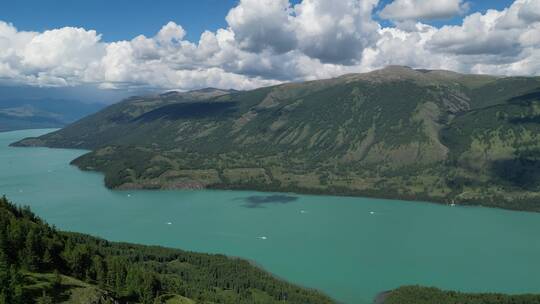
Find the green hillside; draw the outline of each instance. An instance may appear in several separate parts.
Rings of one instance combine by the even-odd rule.
[[[462,204],[480,204],[511,209],[540,211],[538,130],[540,121],[540,77],[500,77],[462,74],[446,71],[415,70],[406,67],[392,66],[384,69],[364,74],[352,74],[328,80],[286,84],[243,92],[210,90],[130,98],[48,135],[19,142],[17,146],[45,146],[89,149],[93,151],[73,161],[80,169],[105,172],[105,184],[110,188],[182,189],[217,188],[249,189],[415,199]]]
[[[452,291],[443,291],[436,288],[423,287],[419,286],[404,286],[390,292],[384,296],[384,304],[540,304],[540,295],[508,295],[492,293],[464,293]]]
[[[331,299],[316,291],[301,288],[277,279],[245,261],[224,256],[189,252],[179,250],[122,243],[114,243],[86,235],[58,231],[37,217],[27,208],[18,208],[2,197],[0,201],[0,304],[58,303],[77,304],[148,303],[154,304],[207,303],[262,303],[332,303]]]

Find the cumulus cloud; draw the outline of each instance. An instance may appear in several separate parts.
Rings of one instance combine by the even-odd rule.
[[[40,33],[19,31],[11,24],[0,22],[0,78],[5,82],[43,86],[71,86],[86,83],[96,83],[102,88],[144,87],[171,88],[186,90],[206,86],[246,89],[278,83],[272,79],[264,79],[256,75],[248,76],[226,70],[224,61],[238,61],[238,48],[227,45],[235,41],[224,29],[215,34],[210,32],[203,33],[198,44],[183,40],[185,33],[182,27],[172,22],[167,24],[153,37],[139,36],[130,41],[120,41],[105,43],[101,41],[101,36],[94,31],[77,28],[66,27]]]
[[[151,37],[140,35],[131,40],[103,42],[99,33],[90,29],[67,27],[40,32],[19,31],[14,25],[0,21],[0,82],[41,86],[75,86],[83,84],[96,84],[105,89],[139,87],[186,90],[210,86],[224,88],[247,89],[276,84],[281,82],[310,80],[333,77],[348,73],[369,71],[393,64],[406,65],[417,68],[449,69],[454,71],[516,75],[540,74],[540,0],[517,0],[504,10],[489,10],[484,13],[473,13],[465,17],[460,25],[437,27],[426,24],[421,20],[443,17],[462,12],[465,3],[461,1],[433,1],[397,0],[386,6],[380,14],[393,19],[398,26],[384,27],[372,19],[379,0],[304,0],[294,6],[287,0],[242,0],[226,15],[227,27],[202,33],[198,41],[187,41],[184,27],[173,22],[167,23]],[[400,16],[390,14],[399,7]]]
[[[156,36],[156,40],[163,44],[176,43],[180,42],[184,37],[186,33],[184,29],[179,25],[171,21],[164,26],[162,28],[158,33]]]
[[[383,8],[379,14],[382,18],[389,19],[396,21],[415,20],[429,20],[450,18],[456,15],[465,13],[469,8],[469,4],[461,0],[439,0],[435,1],[417,0],[395,0]]]
[[[406,64],[414,67],[439,68],[471,73],[481,73],[511,75],[536,75],[540,74],[538,59],[540,55],[539,33],[540,21],[532,21],[531,16],[524,17],[524,12],[539,4],[540,0],[517,0],[509,7],[501,11],[489,10],[485,14],[475,13],[465,17],[461,25],[447,26],[436,28],[417,22],[414,29],[386,28],[381,30],[383,34],[376,47],[369,52],[370,56],[364,60],[364,64],[385,62]],[[389,52],[385,50],[400,46],[402,51],[396,53]],[[412,48],[414,52],[408,51]]]
[[[372,18],[372,11],[378,2],[377,0],[347,0],[339,1],[317,0],[305,0],[295,6],[296,16],[295,20],[297,36],[299,40],[299,45],[304,54],[317,59],[325,63],[337,63],[349,65],[357,63],[365,48],[377,42],[379,25]]]
[[[430,42],[430,47],[436,50],[443,52],[466,55],[489,54],[515,55],[519,52],[520,46],[516,39],[520,38],[518,34],[513,31],[521,31],[521,28],[502,28],[497,26],[499,21],[504,17],[504,13],[493,11],[489,11],[483,15],[478,13],[468,16],[464,19],[463,25],[459,26],[445,26],[438,31]]]
[[[268,49],[281,53],[289,51],[295,48],[296,44],[296,39],[292,22],[292,9],[288,0],[241,0],[239,5],[230,10],[226,18],[227,22],[234,33],[240,45],[240,47],[249,51],[258,52]]]
[[[479,63],[490,61],[494,63],[505,62],[513,62],[532,52],[538,52],[538,49],[528,49],[538,46],[538,30],[540,17],[536,22],[529,10],[539,5],[540,0],[517,0],[510,7],[502,11],[488,10],[485,14],[475,13],[465,17],[462,26],[444,26],[434,34],[428,45],[433,51],[459,55],[475,56]]]
[[[296,49],[309,56],[318,59],[324,63],[337,63],[351,65],[362,56],[363,49],[376,42],[378,35],[378,24],[372,20],[372,10],[379,0],[343,0],[339,1],[319,0],[305,0],[292,7],[288,0],[241,0],[239,4],[229,12],[226,19],[242,49],[252,52],[261,52],[265,50],[271,50],[278,53],[284,53]]]
[[[13,26],[4,22],[0,22],[0,43],[2,47],[0,51],[0,58],[7,72],[11,74],[10,79],[36,85],[66,85],[69,81],[84,78],[84,74],[87,67],[94,62],[99,60],[105,53],[105,44],[100,42],[101,36],[92,30],[88,31],[84,29],[68,27],[46,31],[40,33],[19,31]]]
[[[518,18],[526,22],[540,22],[540,1],[534,0],[528,0],[524,1],[518,1],[518,7],[519,5],[518,14]]]

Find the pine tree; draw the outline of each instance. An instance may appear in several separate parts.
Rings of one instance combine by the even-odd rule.
[[[50,249],[45,249],[45,252],[43,256],[43,262],[42,260],[43,265],[46,269],[50,269],[53,265],[53,259],[49,250]]]
[[[37,250],[37,244],[39,241],[38,237],[34,229],[30,229],[27,235],[25,243],[25,247],[23,259],[23,265],[25,269],[32,272],[38,270],[39,262],[39,258]]]
[[[59,290],[61,287],[62,283],[62,279],[60,274],[57,270],[54,271],[54,276],[52,284],[53,289],[55,290]]]
[[[49,297],[43,289],[43,291],[42,296],[36,299],[36,304],[53,304],[53,300],[50,296]]]
[[[7,256],[0,248],[0,290],[4,287],[9,285],[10,273],[10,269],[7,257]]]

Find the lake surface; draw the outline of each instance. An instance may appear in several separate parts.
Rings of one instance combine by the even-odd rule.
[[[16,203],[29,205],[40,216],[60,229],[87,233],[112,240],[160,245],[204,252],[219,253],[251,259],[278,276],[303,286],[320,289],[340,302],[370,304],[378,292],[407,284],[419,284],[466,291],[492,291],[510,293],[540,293],[540,214],[483,208],[453,207],[426,203],[358,198],[236,191],[112,191],[104,188],[102,175],[80,171],[68,163],[85,151],[39,148],[9,148],[8,144],[24,137],[40,135],[51,130],[27,130],[0,134],[0,194],[5,194]]]

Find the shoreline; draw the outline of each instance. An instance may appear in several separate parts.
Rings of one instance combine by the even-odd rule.
[[[380,190],[369,189],[365,190],[359,190],[337,187],[329,189],[306,188],[290,186],[284,187],[268,184],[225,184],[221,183],[215,184],[207,184],[195,181],[168,184],[157,181],[150,181],[128,182],[112,187],[105,182],[107,174],[105,172],[93,167],[88,167],[84,168],[75,163],[78,157],[70,161],[70,165],[77,167],[80,171],[87,172],[95,172],[103,175],[104,186],[108,189],[118,191],[140,190],[155,191],[180,190],[223,190],[254,191],[270,193],[288,193],[305,195],[328,196],[360,198],[385,199],[400,201],[410,201],[433,204],[450,206],[471,207],[479,207],[499,209],[517,212],[527,212],[540,213],[540,206],[535,208],[519,208],[519,206],[496,203],[505,199],[495,197],[486,198],[484,203],[473,201],[456,199],[459,195],[453,198],[418,195],[406,195],[396,193],[394,189]],[[93,151],[82,148],[59,147],[43,145],[43,142],[20,145],[20,140],[9,144],[9,147],[18,148],[38,148],[63,149],[83,151],[90,153]],[[515,200],[512,202],[519,202],[519,200]]]
[[[453,198],[418,195],[406,195],[396,193],[394,189],[380,190],[369,189],[365,190],[359,190],[337,187],[329,189],[306,188],[290,186],[283,187],[270,184],[225,184],[221,183],[215,184],[206,184],[195,181],[168,184],[157,181],[152,181],[128,182],[112,187],[105,182],[107,174],[105,172],[93,167],[88,167],[84,168],[75,163],[78,157],[70,161],[70,165],[77,167],[80,171],[87,172],[95,172],[101,174],[103,177],[104,186],[108,189],[118,191],[140,190],[155,191],[180,190],[223,190],[254,191],[270,193],[288,193],[305,195],[328,196],[359,198],[384,199],[400,201],[410,201],[440,205],[466,207],[479,207],[499,209],[517,212],[527,212],[540,213],[540,206],[536,208],[519,208],[519,206],[495,203],[505,199],[495,197],[486,198],[486,203],[481,203],[474,201],[456,199],[459,195]],[[38,148],[63,149],[83,151],[90,153],[93,151],[82,148],[46,146],[43,142],[20,145],[20,140],[9,144],[9,147],[20,148]],[[519,202],[519,200],[515,200],[512,202]]]
[[[365,190],[367,191],[346,189],[343,191],[326,191],[322,189],[314,189],[295,187],[275,187],[267,185],[227,184],[221,184],[205,185],[201,183],[194,182],[186,183],[195,187],[170,187],[166,184],[152,183],[126,183],[116,187],[110,187],[103,183],[107,189],[118,191],[142,190],[149,191],[168,191],[172,190],[185,191],[213,190],[232,191],[253,191],[265,193],[280,193],[300,195],[326,196],[375,199],[402,201],[408,201],[454,207],[476,207],[497,209],[516,212],[525,212],[540,213],[540,210],[534,210],[516,208],[512,208],[495,205],[484,204],[471,201],[456,201],[453,205],[445,198],[441,198],[425,196],[412,196],[393,194],[389,191]],[[105,176],[104,172],[95,169],[91,170],[81,168],[75,164],[72,164],[82,171],[89,172],[96,172]]]
[[[389,295],[391,294],[392,290],[386,290],[388,291],[383,291],[378,293],[375,298],[373,303],[376,304],[384,304]]]
[[[84,167],[77,162],[84,154],[70,161],[70,164],[76,166],[79,170],[89,172],[97,172],[103,175],[104,185],[107,189],[121,191],[134,190],[236,190],[255,191],[273,193],[289,193],[309,195],[318,195],[344,197],[356,197],[405,201],[411,201],[451,206],[466,206],[492,208],[514,211],[540,213],[540,198],[521,198],[510,199],[501,194],[495,194],[484,197],[474,197],[467,199],[460,198],[462,193],[453,192],[448,196],[432,196],[428,194],[404,194],[395,189],[354,189],[341,186],[336,186],[325,188],[308,188],[288,185],[284,186],[274,183],[265,184],[251,183],[244,183],[234,184],[221,182],[212,184],[195,180],[163,182],[158,178],[125,182],[120,180],[118,184],[111,185],[107,182],[108,174],[105,170],[91,166]],[[20,147],[24,148],[35,147],[41,147],[79,150],[91,153],[93,149],[86,147],[69,147],[61,145],[49,145],[38,137],[26,137],[9,144],[10,147]],[[59,129],[45,129],[53,132]]]

